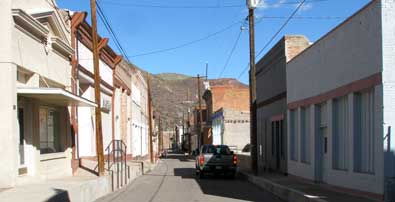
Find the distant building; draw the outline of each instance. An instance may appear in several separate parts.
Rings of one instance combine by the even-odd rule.
[[[250,111],[236,111],[231,109],[221,108],[215,112],[212,116],[212,140],[213,138],[212,144],[219,145],[224,144],[229,146],[232,150],[241,151],[246,145],[250,143]]]
[[[395,139],[393,130],[395,126],[395,76],[395,22],[395,1],[377,0],[371,2],[320,39],[289,62],[286,69],[287,79],[288,131],[288,170],[290,174],[340,187],[367,192],[381,198],[385,193],[394,194],[393,184],[395,176]]]
[[[286,93],[286,66],[287,62],[307,47],[309,46],[309,42],[304,36],[291,36],[284,36],[267,54],[260,59],[256,66],[256,77],[257,83],[256,87],[257,99],[257,138],[258,160],[258,167],[260,172],[267,170],[287,173],[287,151],[286,114],[287,110]]]
[[[211,139],[211,135],[208,134],[209,129],[207,126],[207,110],[205,105],[202,105],[202,121],[200,121],[200,112],[198,104],[193,110],[191,114],[190,120],[190,124],[189,133],[190,137],[188,137],[188,141],[190,142],[191,148],[192,150],[197,149],[199,144],[210,144],[212,140]],[[201,132],[199,136],[199,133],[199,124],[201,124]]]
[[[214,142],[219,142],[219,137],[221,136],[223,140],[227,139],[226,144],[233,145],[238,145],[239,150],[242,142],[237,142],[235,138],[225,137],[229,134],[230,135],[237,131],[238,131],[240,137],[244,137],[249,142],[250,138],[249,136],[250,132],[249,128],[248,130],[240,131],[235,128],[229,128],[223,133],[218,132],[218,124],[215,129],[214,128],[213,121],[213,117],[218,115],[215,114],[225,110],[227,115],[230,115],[231,111],[237,114],[238,113],[242,114],[249,111],[249,87],[239,83],[238,84],[230,83],[219,83],[212,82],[204,84],[206,89],[203,95],[207,108],[206,118],[205,129],[204,137],[205,143],[211,144]],[[248,122],[249,127],[249,117],[247,122],[244,122],[243,125]],[[229,116],[224,118],[228,120]],[[214,140],[214,135],[216,135],[216,139]],[[218,118],[216,124],[219,122]],[[214,133],[214,129],[217,131]]]

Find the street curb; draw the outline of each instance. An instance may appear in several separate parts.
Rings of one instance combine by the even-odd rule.
[[[285,201],[298,202],[329,202],[323,199],[317,198],[315,196],[311,196],[307,194],[291,188],[275,183],[269,180],[265,179],[261,177],[257,177],[246,173],[242,171],[239,172],[239,173],[241,177],[242,177],[250,182],[255,185],[275,195],[281,199]]]

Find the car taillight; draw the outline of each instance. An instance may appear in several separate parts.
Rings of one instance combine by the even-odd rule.
[[[237,155],[233,155],[233,164],[236,165],[237,165]]]
[[[205,156],[201,155],[199,157],[199,162],[201,166],[204,164],[204,157]]]

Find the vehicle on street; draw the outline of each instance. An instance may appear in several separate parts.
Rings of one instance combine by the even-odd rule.
[[[233,178],[237,175],[237,156],[231,151],[227,145],[215,145],[207,144],[201,146],[199,150],[195,151],[196,159],[196,175],[202,178],[208,173],[211,173],[217,175],[224,175]]]

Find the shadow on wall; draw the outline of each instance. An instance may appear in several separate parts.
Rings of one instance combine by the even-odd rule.
[[[72,200],[70,200],[68,192],[66,190],[58,189],[52,189],[55,191],[55,195],[45,201],[48,202],[69,202]]]

